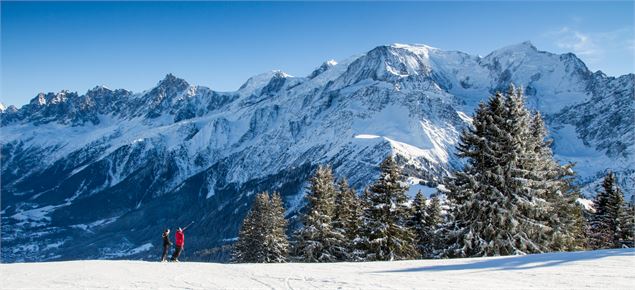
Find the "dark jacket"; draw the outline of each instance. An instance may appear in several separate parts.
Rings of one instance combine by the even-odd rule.
[[[169,235],[165,233],[163,233],[163,246],[168,246],[172,245],[172,244],[169,238]]]

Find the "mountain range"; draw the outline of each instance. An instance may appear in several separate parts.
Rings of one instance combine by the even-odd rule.
[[[306,77],[295,77],[277,70],[250,77],[236,92],[220,92],[194,84],[170,74],[149,90],[138,93],[98,86],[82,94],[74,92],[40,93],[22,107],[0,105],[1,139],[1,258],[3,262],[104,258],[158,258],[162,231],[195,221],[186,234],[186,256],[193,260],[222,260],[226,256],[221,247],[232,242],[256,192],[277,190],[283,195],[288,217],[293,220],[302,207],[308,178],[319,164],[331,164],[337,177],[345,177],[359,191],[377,178],[379,162],[392,153],[408,177],[410,196],[420,189],[428,195],[434,193],[440,181],[463,163],[453,154],[461,131],[468,126],[477,104],[498,91],[506,91],[511,83],[523,89],[529,107],[542,113],[549,128],[556,157],[560,162],[575,162],[578,182],[587,198],[591,198],[607,170],[614,171],[629,200],[635,189],[635,117],[634,74],[610,77],[600,71],[592,72],[573,53],[557,54],[538,50],[529,41],[496,50],[484,57],[422,45],[381,45],[363,54],[341,61],[327,60]]]

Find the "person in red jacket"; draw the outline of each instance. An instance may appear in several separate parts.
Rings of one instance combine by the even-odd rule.
[[[184,229],[180,228],[179,227],[175,234],[175,252],[174,252],[172,257],[171,258],[172,261],[178,262],[178,259],[183,249],[184,245]]]

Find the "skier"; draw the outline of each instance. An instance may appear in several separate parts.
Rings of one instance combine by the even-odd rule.
[[[193,222],[189,223],[186,227],[182,228],[179,227],[175,234],[175,251],[172,256],[171,260],[175,262],[179,262],[178,259],[183,249],[184,245],[184,232]]]
[[[166,262],[167,260],[167,256],[169,248],[172,244],[172,243],[169,238],[170,229],[166,229],[163,233],[162,235],[163,241],[163,247],[162,262]]]

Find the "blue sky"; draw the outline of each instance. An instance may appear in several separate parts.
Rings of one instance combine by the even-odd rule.
[[[268,70],[279,69],[296,76],[305,76],[327,59],[342,59],[365,52],[378,45],[394,43],[422,43],[443,49],[485,55],[497,48],[530,40],[538,49],[560,53],[573,51],[593,70],[601,70],[610,75],[620,75],[634,71],[634,5],[632,1],[616,2],[388,2],[109,2],[11,2],[1,1],[1,36],[2,78],[0,100],[6,104],[22,105],[38,93],[66,89],[82,93],[96,85],[129,89],[137,92],[152,87],[168,73],[173,73],[193,84],[204,85],[220,91],[235,91],[248,77]]]

